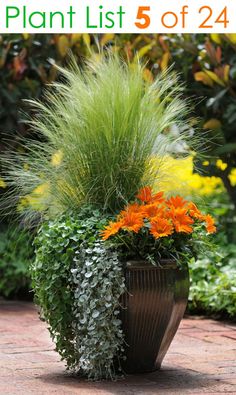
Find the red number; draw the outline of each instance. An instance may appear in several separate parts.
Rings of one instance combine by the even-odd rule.
[[[144,12],[146,11],[150,11],[150,7],[148,6],[140,6],[138,9],[137,15],[137,19],[142,20],[143,18],[144,22],[143,23],[139,22],[135,22],[136,27],[140,28],[138,29],[143,29],[147,28],[150,24],[150,19],[149,15]]]

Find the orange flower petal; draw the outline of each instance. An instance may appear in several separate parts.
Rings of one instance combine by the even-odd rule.
[[[193,231],[193,227],[192,229],[191,225],[194,224],[194,220],[189,216],[187,214],[187,209],[185,208],[175,208],[171,207],[173,208],[167,213],[168,216],[171,220],[175,228],[176,232],[192,233]]]
[[[101,232],[102,238],[103,240],[107,240],[110,236],[115,235],[120,230],[122,226],[122,222],[110,222],[108,226]]]
[[[216,229],[215,222],[212,216],[208,214],[204,218],[204,220],[206,224],[206,229],[208,233],[215,233],[216,231]]]
[[[175,226],[176,232],[181,233],[181,232],[189,234],[193,232],[193,228],[190,226],[186,225],[182,223],[180,223],[176,221],[174,224]]]
[[[152,188],[150,186],[146,186],[142,188],[141,188],[138,193],[136,197],[143,202],[147,203],[151,202],[152,198]]]
[[[168,207],[181,208],[185,207],[187,203],[187,201],[182,198],[183,197],[176,195],[178,196],[174,196],[168,199],[166,203]]]
[[[153,195],[151,201],[154,203],[163,203],[165,200],[164,196],[164,192],[160,191],[162,192],[159,192]]]
[[[201,212],[193,202],[189,202],[188,206],[187,206],[189,211],[189,215],[192,217],[201,221],[204,221],[204,216]]]
[[[119,217],[122,216],[126,215],[128,213],[126,212],[133,213],[139,213],[140,215],[143,214],[144,208],[145,206],[142,205],[137,203],[132,203],[134,204],[130,204],[126,206],[124,210],[121,211]]]

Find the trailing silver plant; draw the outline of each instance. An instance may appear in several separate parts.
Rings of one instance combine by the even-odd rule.
[[[116,365],[119,365],[119,358],[122,358],[124,338],[119,317],[120,310],[119,299],[125,288],[124,276],[121,264],[118,259],[117,253],[104,247],[104,243],[98,241],[91,247],[85,248],[80,248],[76,253],[74,260],[75,264],[75,268],[71,270],[74,287],[74,299],[73,314],[75,318],[73,326],[75,337],[75,347],[79,355],[78,362],[78,369],[89,378],[97,379],[104,378],[115,378],[114,358],[116,358]]]

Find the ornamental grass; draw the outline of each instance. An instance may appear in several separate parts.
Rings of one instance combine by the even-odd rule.
[[[188,137],[188,132],[172,136],[170,131],[173,126],[187,130],[185,118],[189,111],[188,106],[181,96],[181,87],[175,74],[168,71],[159,75],[153,82],[144,81],[143,76],[144,67],[139,63],[130,65],[121,60],[116,54],[108,53],[98,61],[87,61],[82,69],[72,60],[69,69],[59,69],[61,79],[48,88],[42,101],[31,100],[30,104],[35,115],[28,122],[32,130],[39,137],[40,141],[29,140],[22,142],[22,151],[16,154],[8,152],[2,161],[4,176],[9,188],[4,200],[4,210],[11,209],[16,203],[19,211],[29,218],[40,213],[52,217],[69,210],[77,210],[86,205],[92,205],[108,212],[114,213],[134,198],[138,189],[145,185],[152,185],[158,182],[159,168],[154,164],[153,157],[165,157],[170,145]],[[44,191],[40,196],[39,189]]]

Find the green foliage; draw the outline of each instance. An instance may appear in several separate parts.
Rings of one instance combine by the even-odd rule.
[[[201,255],[199,257],[196,261],[192,261],[190,267],[191,285],[190,289],[189,306],[190,311],[195,312],[204,312],[210,314],[214,314],[223,317],[229,317],[235,320],[236,318],[236,248],[234,244],[228,245],[226,240],[224,240],[224,245],[219,246],[215,252],[208,252],[207,254]]]
[[[54,84],[54,89],[47,92],[47,103],[32,101],[31,104],[38,114],[30,123],[33,130],[41,134],[42,143],[29,141],[22,146],[26,149],[26,153],[15,155],[15,153],[9,154],[2,162],[7,183],[10,187],[9,207],[12,207],[12,198],[28,196],[39,184],[48,185],[48,191],[44,193],[42,210],[51,216],[69,209],[77,209],[84,204],[92,204],[112,212],[132,199],[139,188],[144,184],[152,185],[158,176],[158,171],[153,164],[152,155],[162,155],[166,152],[167,142],[163,134],[174,125],[181,125],[188,111],[187,105],[180,97],[181,89],[175,76],[169,73],[163,74],[152,83],[143,81],[143,67],[138,63],[131,67],[120,60],[118,56],[109,53],[98,62],[88,62],[83,71],[73,62],[70,70],[60,69],[65,82]],[[61,153],[62,161],[55,167],[52,163],[51,159],[55,153]],[[29,204],[28,208],[32,215],[33,208]],[[179,140],[178,136],[172,138],[175,142]],[[25,162],[29,165],[26,169]]]
[[[33,98],[37,98],[41,96],[44,85],[50,83],[56,79],[57,73],[53,63],[62,64],[66,62],[66,55],[69,49],[73,50],[73,54],[87,55],[87,50],[82,35],[73,35],[29,34],[2,34],[0,37],[0,84],[1,88],[0,95],[0,122],[1,126],[0,135],[0,144],[5,145],[2,139],[7,137],[11,145],[17,145],[19,135],[25,136],[28,132],[24,125],[19,123],[21,119],[20,110],[26,109],[22,99]]]
[[[0,295],[7,297],[27,297],[30,286],[29,266],[33,259],[32,236],[27,232],[11,226],[6,229],[1,230],[0,235]]]
[[[114,373],[113,364],[114,357],[118,357],[122,350],[122,343],[123,339],[120,327],[120,322],[117,317],[120,296],[124,290],[124,282],[122,268],[117,259],[117,254],[111,250],[104,247],[99,239],[99,231],[104,225],[106,218],[102,219],[101,213],[87,209],[78,215],[66,215],[56,220],[43,224],[35,240],[36,252],[36,260],[32,266],[31,271],[36,298],[42,309],[42,317],[47,321],[51,335],[56,344],[56,349],[67,363],[67,367],[94,379],[113,377]]]
[[[71,242],[70,237],[74,237],[76,233],[75,231],[77,223],[68,219],[68,225],[64,224],[62,218],[62,223],[52,223],[44,224],[35,240],[36,254],[36,259],[31,268],[31,273],[36,300],[36,303],[39,303],[42,309],[42,315],[49,324],[49,330],[56,344],[56,350],[59,352],[63,359],[67,359],[68,366],[75,365],[75,351],[73,343],[72,312],[72,290],[68,283],[68,280],[70,276],[71,264],[73,257],[73,250],[69,248]],[[62,231],[64,231],[65,237],[62,237]]]
[[[202,313],[224,318],[236,319],[236,269],[236,250],[235,243],[229,241],[235,239],[235,223],[236,219],[233,213],[232,205],[227,195],[223,193],[217,195],[213,195],[205,199],[205,203],[211,215],[217,219],[217,233],[214,237],[214,242],[215,246],[210,251],[208,247],[204,253],[200,251],[196,257],[196,260],[192,260],[190,267],[191,282],[189,304],[189,312],[198,314]]]
[[[1,87],[0,100],[0,118],[1,126],[0,137],[8,138],[14,146],[20,133],[25,134],[26,130],[23,125],[19,125],[20,118],[19,109],[24,107],[22,100],[24,98],[38,97],[41,93],[44,83],[48,80],[51,66],[47,61],[48,51],[52,52],[53,48],[49,38],[43,37],[39,40],[35,37],[25,40],[23,35],[0,35],[0,83]]]

